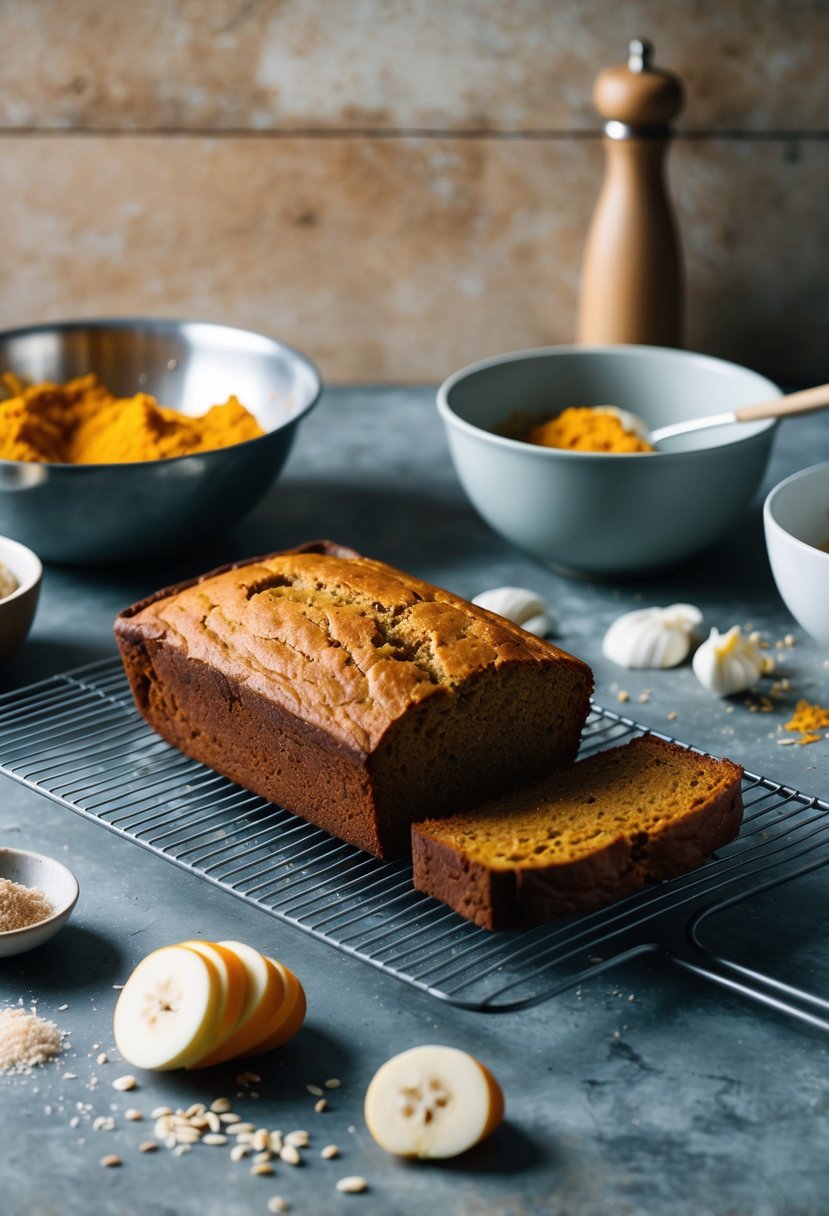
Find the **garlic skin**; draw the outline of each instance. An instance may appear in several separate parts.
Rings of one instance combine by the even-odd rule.
[[[693,658],[692,667],[700,683],[710,692],[722,698],[752,688],[766,669],[766,660],[760,649],[749,639],[743,636],[740,625],[736,625],[723,634],[713,627],[708,639],[700,646]]]
[[[553,621],[546,601],[534,592],[526,588],[505,586],[484,591],[472,599],[472,603],[501,616],[538,637],[543,637],[553,629]]]
[[[632,611],[621,616],[611,624],[603,640],[602,651],[605,657],[625,668],[668,668],[676,666],[686,658],[692,647],[694,628],[702,622],[702,613],[693,605],[679,603],[664,608],[654,607]]]

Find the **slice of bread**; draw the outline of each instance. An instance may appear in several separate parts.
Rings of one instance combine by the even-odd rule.
[[[480,926],[490,929],[527,927],[557,917],[593,910],[641,889],[648,882],[669,878],[690,870],[738,834],[742,816],[741,767],[731,761],[704,756],[648,734],[622,746],[602,752],[473,810],[412,825],[414,887],[435,897]]]

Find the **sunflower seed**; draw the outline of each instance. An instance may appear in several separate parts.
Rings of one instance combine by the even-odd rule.
[[[368,1189],[368,1184],[365,1178],[358,1176],[346,1176],[336,1182],[336,1188],[339,1192],[352,1194],[361,1193]]]

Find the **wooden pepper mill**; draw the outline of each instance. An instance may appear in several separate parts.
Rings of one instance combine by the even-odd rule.
[[[652,44],[638,40],[630,42],[628,63],[606,69],[596,78],[593,101],[604,119],[605,177],[590,225],[582,265],[578,341],[589,344],[628,343],[679,346],[682,341],[682,307],[683,279],[677,229],[664,178],[664,157],[672,133],[670,123],[682,106],[682,86],[676,75],[652,67]]]

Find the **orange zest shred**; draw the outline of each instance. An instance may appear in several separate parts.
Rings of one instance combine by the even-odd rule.
[[[794,713],[791,719],[785,726],[786,731],[800,732],[801,737],[793,741],[797,744],[802,745],[818,742],[822,736],[819,732],[825,728],[829,728],[829,709],[816,704],[811,704],[804,699],[797,701]]]
[[[563,410],[558,416],[530,428],[524,437],[527,442],[546,447],[593,452],[630,453],[654,452],[654,448],[637,434],[625,428],[621,420],[615,414],[588,407],[570,407]]]
[[[1,377],[8,396],[0,402],[0,459],[45,463],[93,464],[137,462],[192,454],[229,446],[264,434],[255,417],[233,396],[196,418],[159,405],[155,398],[143,392],[127,398],[118,398],[91,373],[62,384],[43,383],[27,387],[13,373]]]

